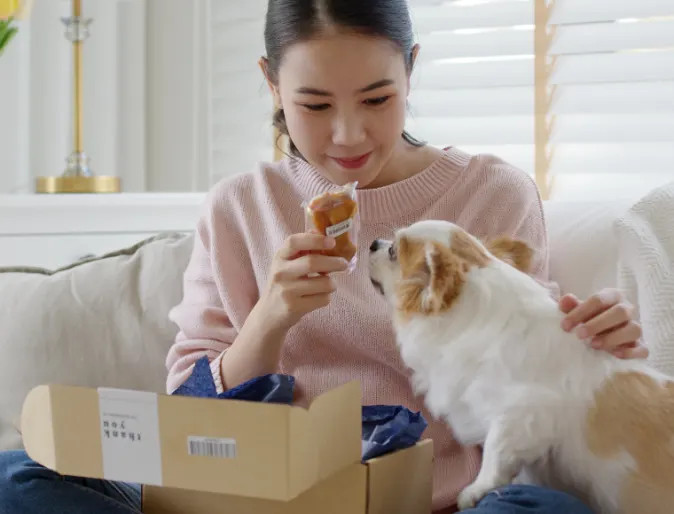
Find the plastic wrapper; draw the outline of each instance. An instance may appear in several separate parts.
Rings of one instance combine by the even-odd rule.
[[[321,252],[326,255],[342,257],[349,263],[349,272],[353,271],[357,263],[357,252],[359,225],[359,213],[356,189],[358,183],[354,182],[314,197],[304,204],[306,230],[315,230],[324,235],[335,238],[336,244],[334,248]]]
[[[362,440],[362,457],[364,461],[415,445],[420,439],[427,426],[427,422],[419,411],[415,413],[404,407],[400,406],[372,405],[374,406],[364,406],[362,410],[363,431]]]
[[[415,413],[402,406],[370,405],[362,407],[362,462],[415,445],[420,439],[428,424],[420,412]],[[213,398],[218,399],[232,399],[268,403],[292,404],[295,390],[295,381],[293,376],[278,374],[270,374],[255,378],[218,395],[207,356],[197,361],[190,376],[172,395]]]

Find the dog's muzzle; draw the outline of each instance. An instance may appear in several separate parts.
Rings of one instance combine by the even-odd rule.
[[[371,254],[373,254],[379,250],[384,246],[381,240],[375,239],[371,244],[369,248]],[[375,278],[370,277],[370,280],[375,289],[382,295],[384,294],[383,288],[381,283],[374,279]]]
[[[382,285],[377,281],[371,278],[370,280],[375,289],[380,293],[378,294],[384,295],[384,291]]]

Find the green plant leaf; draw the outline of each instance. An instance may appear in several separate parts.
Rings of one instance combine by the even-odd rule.
[[[18,32],[18,28],[13,24],[13,18],[10,18],[6,20],[0,20],[0,54],[3,52],[4,48],[8,45],[11,40],[16,34]]]

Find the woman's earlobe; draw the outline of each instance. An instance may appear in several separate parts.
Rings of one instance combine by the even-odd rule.
[[[409,67],[407,79],[407,93],[409,94],[411,90],[411,78],[418,56],[420,50],[420,46],[417,42],[413,47],[410,53],[409,59]]]
[[[267,71],[268,60],[264,57],[262,55],[258,61],[258,65],[260,68],[266,80],[268,80],[268,76]]]
[[[410,60],[410,73],[414,68],[416,64],[420,50],[420,46],[417,42],[413,47],[411,51]]]
[[[418,43],[413,46],[411,54],[413,64],[416,63],[420,49],[420,43],[419,45]]]
[[[282,105],[280,95],[277,87],[272,80],[269,71],[269,62],[267,58],[263,56],[259,59],[258,64],[264,76],[274,101],[275,107],[278,109],[283,109]]]
[[[258,64],[269,87],[272,94],[275,94],[275,87],[270,77],[269,70],[269,63],[267,57],[261,57],[258,62]]]

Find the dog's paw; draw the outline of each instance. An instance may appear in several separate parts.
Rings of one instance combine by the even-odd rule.
[[[477,505],[492,489],[491,487],[486,487],[481,484],[474,482],[462,490],[458,496],[457,505],[461,511],[476,507]]]

